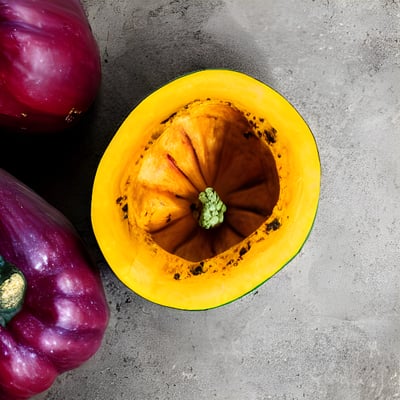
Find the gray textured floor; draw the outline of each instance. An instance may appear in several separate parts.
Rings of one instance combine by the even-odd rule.
[[[44,175],[29,182],[72,220],[91,245],[102,273],[112,313],[104,344],[95,357],[82,367],[60,377],[48,393],[37,397],[42,400],[169,400],[268,400],[367,400],[400,399],[400,128],[400,1],[300,0],[211,0],[207,1],[183,0],[84,0],[84,4],[101,50],[103,65],[103,81],[101,95],[74,148],[67,148],[66,168],[57,178]],[[291,101],[312,128],[319,147],[322,166],[322,188],[319,212],[311,235],[298,257],[262,287],[233,304],[207,312],[185,312],[162,308],[138,297],[125,288],[111,273],[94,244],[88,215],[91,182],[100,156],[123,119],[136,104],[152,91],[180,74],[202,68],[226,67],[246,72],[271,85]]]

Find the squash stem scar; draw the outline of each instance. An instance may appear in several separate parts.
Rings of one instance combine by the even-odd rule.
[[[207,187],[204,191],[199,194],[198,198],[202,205],[198,221],[201,228],[210,229],[219,226],[223,222],[224,218],[224,213],[226,212],[227,208],[215,190],[211,187]]]

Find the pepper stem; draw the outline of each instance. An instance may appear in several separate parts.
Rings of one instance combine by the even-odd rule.
[[[4,260],[4,259],[0,254],[0,325],[4,327],[21,309],[25,295],[26,287],[27,286],[25,278],[23,274],[18,268]]]
[[[198,222],[201,227],[206,229],[210,229],[219,226],[223,222],[224,218],[224,213],[226,212],[227,208],[220,198],[216,191],[213,188],[209,187],[199,194],[198,198],[202,205],[202,206]]]

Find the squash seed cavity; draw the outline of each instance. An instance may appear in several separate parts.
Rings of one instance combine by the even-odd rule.
[[[192,262],[197,262],[216,256],[243,241],[267,221],[279,199],[280,189],[279,176],[273,153],[270,148],[277,141],[277,132],[264,117],[259,118],[241,111],[229,102],[209,99],[202,101],[198,100],[182,108],[160,124],[143,154],[137,176],[133,178],[130,196],[136,200],[129,203],[129,218],[133,212],[137,226],[150,234],[154,242],[170,253]],[[215,201],[208,206],[204,206],[207,190]],[[203,209],[210,223],[198,224]],[[125,199],[117,201],[124,213]],[[193,269],[192,274],[197,275],[203,272]],[[273,224],[269,229],[276,230],[278,224]],[[181,280],[181,275],[175,274],[174,279]]]

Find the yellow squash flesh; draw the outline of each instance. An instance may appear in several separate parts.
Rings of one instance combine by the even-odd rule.
[[[94,233],[106,260],[119,279],[134,292],[155,303],[180,309],[195,310],[212,308],[233,301],[259,286],[285,265],[299,252],[311,229],[317,211],[320,183],[320,162],[314,137],[300,115],[280,94],[261,82],[242,73],[226,70],[206,70],[181,77],[153,93],[137,106],[122,124],[102,157],[94,181],[91,210]],[[202,206],[198,195],[208,187],[213,187],[226,206],[223,222],[214,228],[206,229],[198,224]]]

